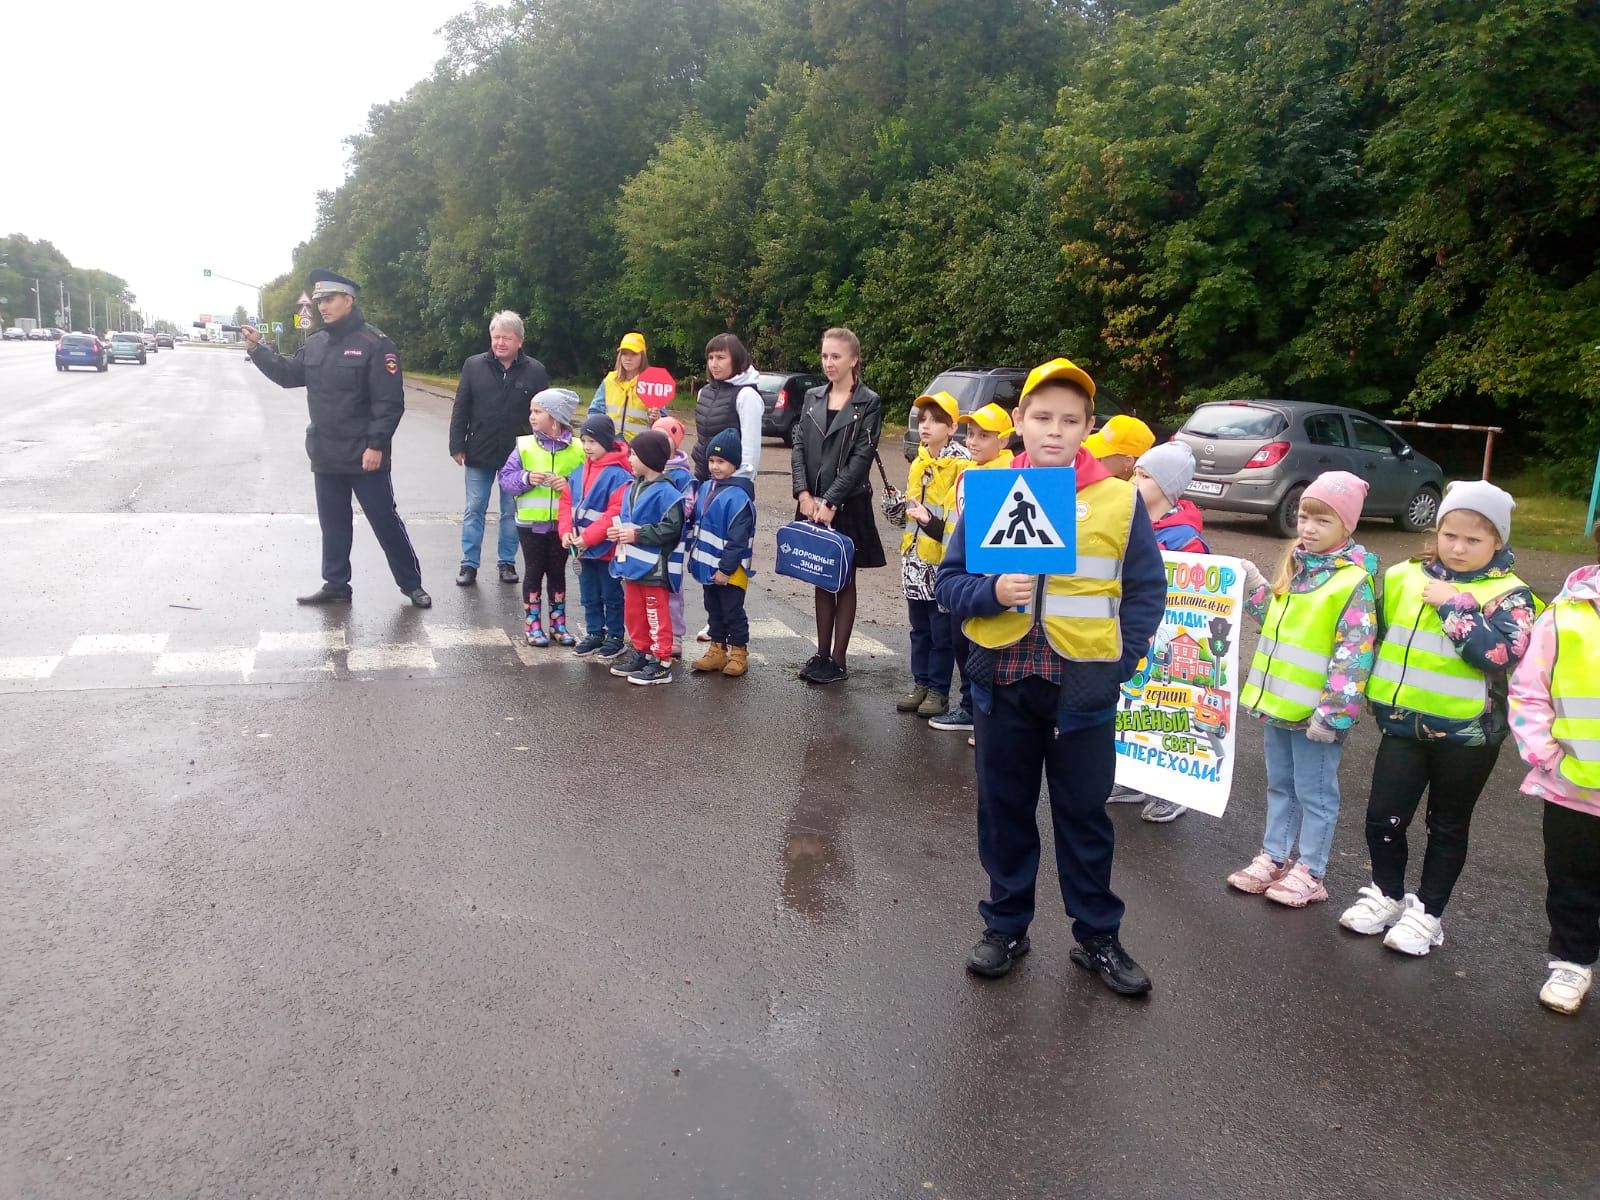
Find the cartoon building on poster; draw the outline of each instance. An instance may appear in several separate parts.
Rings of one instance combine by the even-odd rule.
[[[1168,584],[1167,609],[1148,656],[1122,690],[1122,703],[1117,718],[1117,782],[1213,815],[1222,816],[1231,789],[1236,711],[1235,679],[1238,671],[1238,637],[1243,607],[1243,572],[1236,559],[1221,556],[1165,553]]]

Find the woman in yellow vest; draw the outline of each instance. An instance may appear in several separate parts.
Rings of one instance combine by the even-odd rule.
[[[1539,602],[1515,572],[1509,543],[1513,497],[1492,483],[1480,480],[1450,484],[1440,508],[1438,526],[1422,556],[1394,565],[1384,576],[1381,637],[1367,695],[1382,736],[1373,771],[1365,824],[1373,878],[1339,919],[1342,926],[1359,934],[1384,935],[1384,946],[1419,957],[1444,942],[1440,919],[1465,863],[1472,814],[1508,732],[1508,676],[1527,649]],[[1416,893],[1406,891],[1407,831],[1426,791],[1428,841]]]
[[[1550,926],[1548,975],[1538,998],[1546,1006],[1561,1013],[1576,1013],[1590,988],[1595,964],[1600,957],[1600,566],[1587,566],[1570,573],[1561,592],[1535,623],[1528,648],[1510,683],[1510,723],[1521,756],[1530,766],[1520,792],[1543,800],[1543,834],[1547,887],[1546,911]],[[1599,524],[1591,532],[1600,544]]]
[[[1262,632],[1239,703],[1241,708],[1263,719],[1267,782],[1267,818],[1261,853],[1227,878],[1229,886],[1295,908],[1329,899],[1323,882],[1340,806],[1338,771],[1344,737],[1357,721],[1373,659],[1377,619],[1374,584],[1377,560],[1353,540],[1367,491],[1367,482],[1348,472],[1325,472],[1308,486],[1300,502],[1297,535],[1269,589],[1255,564],[1246,563],[1246,609],[1262,623]]]
[[[637,331],[625,334],[619,344],[612,371],[607,374],[592,398],[588,411],[589,415],[606,415],[610,417],[618,435],[624,442],[630,442],[635,435],[649,429],[665,410],[648,408],[637,393],[637,381],[640,374],[649,367],[646,338]]]
[[[967,449],[952,437],[959,414],[958,401],[947,392],[921,396],[912,404],[920,439],[919,451],[910,466],[903,513],[893,522],[905,529],[900,548],[902,559],[902,588],[909,614],[913,687],[895,704],[898,711],[933,719],[947,711],[955,661],[952,620],[948,612],[941,611],[934,597],[934,578],[955,520],[955,494],[960,473],[972,462]]]

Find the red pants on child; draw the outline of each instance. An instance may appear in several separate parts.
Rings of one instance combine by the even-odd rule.
[[[634,649],[645,654],[652,654],[661,661],[671,663],[673,633],[669,608],[671,592],[667,587],[642,584],[623,580],[625,624]]]

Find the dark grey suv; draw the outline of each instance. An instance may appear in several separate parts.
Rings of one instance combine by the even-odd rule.
[[[1402,529],[1418,531],[1433,527],[1443,489],[1443,470],[1377,419],[1356,409],[1297,401],[1254,399],[1205,404],[1196,409],[1175,436],[1192,448],[1198,466],[1187,496],[1203,509],[1265,515],[1280,536],[1294,536],[1299,500],[1309,482],[1325,471],[1344,470],[1364,478],[1370,486],[1363,512],[1366,517],[1393,517]]]

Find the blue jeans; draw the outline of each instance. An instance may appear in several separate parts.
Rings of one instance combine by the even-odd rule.
[[[1285,729],[1268,723],[1264,730],[1267,789],[1267,820],[1262,849],[1275,860],[1289,862],[1298,839],[1300,860],[1318,880],[1325,874],[1340,807],[1338,771],[1343,749],[1342,742],[1320,743],[1311,741],[1304,730]]]
[[[955,650],[952,638],[953,620],[950,614],[940,611],[935,601],[907,599],[910,626],[911,666],[915,684],[946,695],[950,692],[955,659]]]
[[[514,565],[517,557],[518,539],[515,523],[515,496],[497,488],[497,473],[494,468],[468,466],[464,467],[466,500],[462,523],[461,550],[461,565],[478,569],[485,528],[485,517],[491,493],[498,491],[500,496],[497,554],[497,563]]]
[[[628,637],[625,626],[624,597],[621,581],[610,574],[610,561],[580,558],[579,573],[580,600],[583,606],[586,634],[624,640]]]

